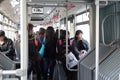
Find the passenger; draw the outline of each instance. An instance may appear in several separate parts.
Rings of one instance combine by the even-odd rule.
[[[45,46],[44,59],[44,80],[47,80],[48,77],[49,79],[50,80],[54,79],[53,78],[53,73],[55,64],[56,54],[56,42],[55,33],[53,27],[49,26],[51,27],[48,27],[46,31],[45,42]]]
[[[15,31],[15,35],[14,40],[15,43],[20,42],[20,35],[18,31]]]
[[[35,38],[38,39],[39,37],[39,32],[38,30],[35,34]]]
[[[83,40],[82,34],[83,36],[83,32],[81,30],[77,30],[75,34],[75,39],[73,40],[72,49],[73,47],[73,52],[78,60],[79,60],[84,53],[82,55],[81,51],[84,51],[82,50],[87,51],[89,50],[89,46],[88,42],[84,39]]]
[[[37,39],[40,45],[39,48],[39,50],[42,46],[43,40],[45,36],[45,31],[47,31],[43,28],[40,28],[39,31],[39,37]],[[44,64],[43,57],[41,57],[40,64],[39,62],[41,69],[41,77],[45,76],[44,75]]]
[[[45,36],[45,31],[47,31],[43,28],[40,28],[39,31],[39,37],[37,38],[39,43],[42,44],[43,40]],[[41,46],[40,45],[40,47],[41,47]]]
[[[20,61],[20,35],[18,31],[15,31],[14,44],[14,45],[16,52],[16,60]]]
[[[35,46],[37,50],[38,52],[40,48],[40,44],[38,40],[39,36],[39,32],[38,30],[35,34],[35,41],[34,39]]]
[[[57,43],[58,55],[57,54],[58,61],[59,59],[62,63],[63,68],[65,71],[67,78],[67,80],[75,80],[73,79],[72,78],[73,75],[70,75],[73,73],[67,69],[66,64],[66,38],[68,38],[68,51],[72,50],[70,49],[72,45],[71,45],[69,37],[69,31],[67,36],[66,34],[66,31],[65,30],[61,30],[61,36]]]
[[[66,35],[66,31],[65,30],[61,30],[60,34],[61,32],[60,37],[60,38],[57,43],[57,47],[58,53],[57,57],[58,59],[59,60],[63,62],[67,61],[66,60],[65,58],[66,48],[66,38],[65,40]]]
[[[33,25],[29,23],[28,26],[28,39],[29,39],[28,43],[28,47],[29,59],[28,57],[29,61],[28,64],[29,62],[28,69],[28,78],[31,72],[36,72],[37,76],[37,80],[41,80],[40,72],[40,68],[39,63],[40,57],[36,48],[36,46],[34,42],[35,38],[35,36],[33,34]]]
[[[0,31],[0,52],[2,52],[12,60],[14,60],[16,56],[14,46],[13,41],[5,36],[5,32],[1,30]]]
[[[59,35],[59,30],[57,29],[55,33],[56,39],[57,41],[59,38],[58,33]]]

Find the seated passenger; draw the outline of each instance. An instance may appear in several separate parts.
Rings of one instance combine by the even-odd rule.
[[[14,44],[13,46],[13,41],[5,36],[5,32],[2,30],[0,30],[0,52],[4,54],[10,58],[12,60],[14,60],[16,56],[14,46],[13,48]]]
[[[72,49],[73,47],[73,52],[78,60],[81,58],[83,58],[81,57],[85,54],[83,53],[87,53],[85,52],[89,50],[89,46],[88,42],[84,39],[82,38],[83,32],[81,30],[77,30],[75,34],[75,39],[73,40]]]

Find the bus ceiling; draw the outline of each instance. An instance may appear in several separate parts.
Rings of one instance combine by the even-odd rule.
[[[27,6],[30,7],[35,8],[39,10],[39,11],[43,11],[42,15],[41,13],[39,14],[32,13],[31,16],[31,21],[41,21],[41,23],[42,23],[46,22],[51,23],[51,20],[55,18],[59,18],[58,15],[61,15],[60,10],[61,10],[65,11],[65,7],[68,7],[66,8],[71,9],[73,7],[82,6],[80,5],[84,6],[84,4],[89,5],[87,4],[91,4],[95,1],[93,0],[27,0]],[[43,8],[43,10],[40,10],[40,8]],[[37,11],[35,9],[33,10]],[[63,12],[62,13],[63,15]],[[58,13],[60,14],[57,14]]]
[[[94,0],[27,0],[28,5],[31,6],[38,6],[51,7],[65,7],[66,4],[77,4],[75,5],[79,4],[77,5],[82,4],[87,4],[85,3],[89,4],[90,2],[90,4],[94,2]]]
[[[19,23],[19,1],[17,0],[0,0],[0,13],[6,17],[10,20],[11,20],[16,23]],[[16,5],[16,3],[17,3],[17,4]]]

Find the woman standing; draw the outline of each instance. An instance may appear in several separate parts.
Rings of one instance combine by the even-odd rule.
[[[52,80],[53,76],[54,67],[55,63],[56,53],[56,41],[55,32],[53,28],[53,26],[52,28],[51,26],[47,28],[46,33],[45,40],[45,44],[44,57],[44,80],[47,80],[48,77],[50,78],[48,80]]]

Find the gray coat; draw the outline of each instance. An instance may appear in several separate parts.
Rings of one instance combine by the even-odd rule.
[[[89,49],[89,43],[84,39],[83,39],[79,41],[78,41],[74,39],[72,45],[72,51],[75,55],[78,60],[80,58],[78,57],[80,53],[81,50],[85,50],[88,51]]]

